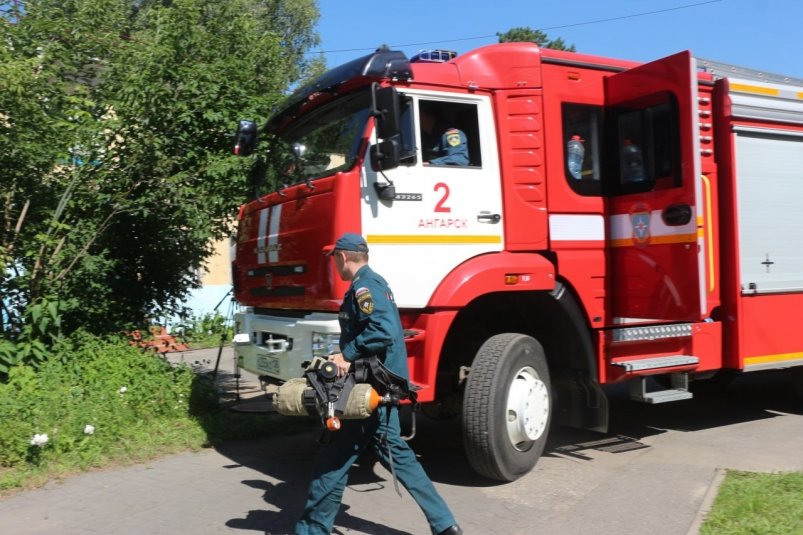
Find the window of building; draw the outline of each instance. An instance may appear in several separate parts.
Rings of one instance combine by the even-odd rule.
[[[473,104],[459,103],[421,99],[418,111],[421,158],[425,165],[476,167],[482,167],[477,106]]]

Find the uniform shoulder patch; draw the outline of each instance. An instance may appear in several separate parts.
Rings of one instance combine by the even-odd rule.
[[[373,312],[374,308],[373,298],[371,293],[368,288],[363,287],[355,291],[355,294],[358,308],[364,313],[369,315]]]
[[[450,146],[455,147],[461,144],[462,141],[460,131],[456,129],[449,129],[445,134],[447,142]]]

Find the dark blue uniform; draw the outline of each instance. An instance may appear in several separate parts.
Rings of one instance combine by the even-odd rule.
[[[386,367],[397,375],[409,380],[406,349],[400,319],[393,295],[386,281],[366,264],[356,274],[344,298],[339,315],[339,321],[341,329],[340,344],[341,352],[346,359],[352,362],[359,358],[379,355]]]
[[[464,132],[456,128],[451,128],[445,129],[437,128],[434,132],[443,132],[439,135],[428,135],[422,132],[422,139],[424,160],[433,165],[449,165],[466,166],[470,164],[467,142],[467,138]]]
[[[350,467],[370,445],[383,465],[390,470],[390,451],[396,476],[422,509],[434,534],[454,526],[455,519],[444,501],[437,492],[410,448],[400,435],[398,407],[381,406],[366,420],[342,420],[342,428],[331,435],[331,441],[321,446],[313,468],[313,478],[304,512],[294,530],[297,535],[330,534],[339,510]],[[365,264],[356,274],[344,298],[339,317],[341,328],[340,346],[343,356],[350,361],[375,355],[384,356],[384,364],[392,372],[409,379],[406,351],[398,312],[391,290],[383,278]],[[382,438],[386,438],[387,444],[379,443]]]

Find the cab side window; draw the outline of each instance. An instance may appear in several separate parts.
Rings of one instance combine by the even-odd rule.
[[[424,165],[441,166],[482,167],[482,157],[480,149],[477,106],[473,104],[458,103],[423,99],[419,101],[418,113],[421,156]]]
[[[562,112],[564,168],[566,179],[574,191],[582,195],[601,195],[601,150],[603,146],[602,139],[602,108],[598,106],[564,103],[562,107]]]
[[[415,165],[417,160],[414,130],[413,105],[413,100],[409,97],[403,97],[401,102],[400,133],[401,146],[400,163],[403,165]]]
[[[619,179],[614,188],[614,193],[628,194],[643,191],[666,189],[681,186],[681,174],[679,164],[679,124],[676,98],[670,92],[650,96],[630,106],[612,109],[613,129],[609,136],[613,143],[610,147],[611,153],[616,155],[614,168],[610,173]]]

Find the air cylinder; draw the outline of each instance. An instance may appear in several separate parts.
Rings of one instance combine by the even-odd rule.
[[[296,378],[289,380],[280,386],[274,398],[274,405],[279,413],[286,416],[309,416],[310,414],[304,402],[305,398],[310,400],[314,395],[314,391],[308,384],[306,378]],[[357,383],[349,390],[348,397],[344,404],[340,399],[336,404],[337,416],[343,419],[363,419],[369,417],[382,401],[382,398],[370,384],[364,383]]]
[[[306,378],[293,378],[279,386],[278,391],[274,397],[273,401],[278,413],[287,416],[310,416],[309,412],[303,402],[305,390],[309,388]]]
[[[370,384],[364,383],[357,383],[352,389],[348,397],[344,412],[340,417],[344,419],[361,419],[369,417],[381,402],[382,398]]]

